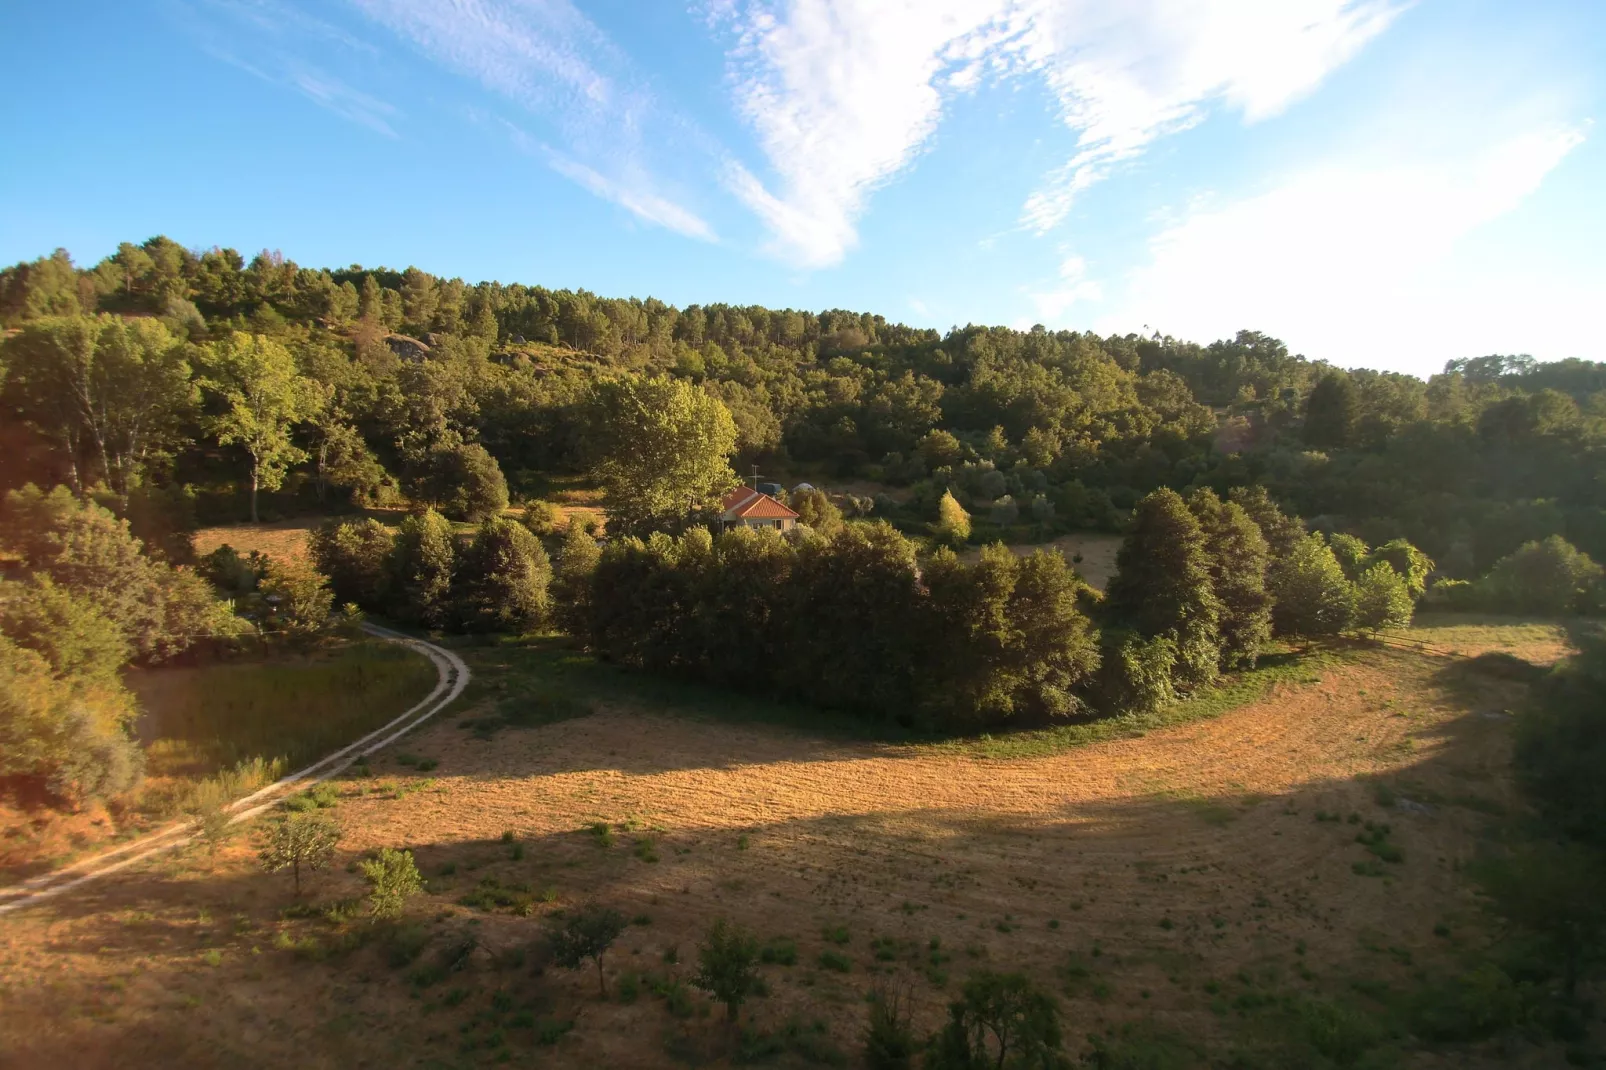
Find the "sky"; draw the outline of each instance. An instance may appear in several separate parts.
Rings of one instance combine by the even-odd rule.
[[[306,267],[361,264],[668,301],[867,311],[937,330],[974,323],[1168,335],[1203,343],[1254,328],[1317,360],[1430,375],[1450,359],[1499,352],[1606,360],[1606,146],[1606,2],[1580,0],[697,0],[66,0],[0,5],[0,59],[13,87],[0,104],[0,263],[66,250],[87,266],[126,242],[162,233],[192,248],[277,249]]]

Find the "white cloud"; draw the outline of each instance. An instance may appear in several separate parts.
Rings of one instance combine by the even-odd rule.
[[[1114,165],[1137,155],[1157,138],[1196,125],[1216,100],[1238,109],[1250,123],[1273,116],[1310,91],[1391,23],[1403,6],[1400,0],[1131,0],[1118,6],[1091,0],[1043,5],[1019,46],[1025,66],[1040,71],[1059,100],[1063,121],[1079,134],[1077,153],[1028,199],[1022,220],[1041,234],[1064,221],[1077,194],[1106,176]]]
[[[1129,331],[1147,322],[1174,336],[1201,340],[1227,336],[1249,326],[1287,339],[1292,348],[1336,363],[1431,371],[1448,358],[1506,349],[1539,351],[1541,337],[1561,345],[1581,323],[1576,300],[1606,279],[1569,279],[1495,250],[1473,265],[1463,249],[1483,226],[1517,208],[1584,138],[1579,125],[1538,126],[1459,152],[1328,164],[1290,175],[1259,194],[1226,203],[1200,202],[1150,242],[1150,261],[1132,274],[1114,310],[1096,326],[1102,331]]]
[[[774,177],[768,184],[738,163],[727,168],[728,187],[770,227],[778,254],[809,268],[837,263],[857,241],[857,223],[872,192],[908,166],[938,128],[946,96],[972,90],[989,77],[1036,74],[1050,86],[1066,124],[1079,134],[1077,152],[1027,201],[1023,221],[1042,232],[1063,221],[1076,195],[1161,136],[1198,122],[1218,99],[1254,120],[1274,114],[1311,89],[1390,23],[1402,0],[1134,0],[1118,5],[1094,0],[725,0],[709,9],[711,20],[734,27],[729,70],[738,111],[754,130]]]
[[[1059,321],[1072,306],[1079,302],[1099,303],[1104,299],[1103,286],[1098,280],[1087,278],[1087,265],[1081,256],[1071,255],[1062,260],[1056,281],[1048,290],[1028,293],[1042,320],[1050,322]]]
[[[645,221],[661,226],[686,236],[706,241],[716,241],[716,236],[710,226],[696,214],[658,195],[617,182],[580,163],[556,153],[549,153],[549,164],[556,171],[600,197],[615,202]]]
[[[337,79],[300,64],[293,64],[288,75],[289,81],[305,96],[333,112],[391,138],[398,137],[388,121],[396,115],[396,109],[387,103],[351,87]]]
[[[365,14],[410,41],[429,58],[551,122],[561,134],[564,152],[538,145],[511,123],[504,124],[519,147],[544,157],[552,168],[590,192],[625,208],[640,219],[699,240],[715,241],[713,229],[699,216],[663,195],[647,161],[653,155],[644,134],[651,127],[687,134],[680,120],[663,115],[651,94],[640,85],[623,53],[569,0],[351,0]]]

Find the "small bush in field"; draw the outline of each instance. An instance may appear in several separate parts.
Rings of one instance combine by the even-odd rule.
[[[378,918],[394,918],[400,915],[407,899],[421,891],[423,882],[410,851],[383,848],[376,857],[361,862],[361,869],[370,886],[369,902],[371,913]]]
[[[757,989],[759,979],[756,968],[760,953],[757,940],[745,930],[720,918],[712,926],[705,941],[699,948],[699,968],[691,983],[708,992],[726,1006],[728,1020],[734,1021],[742,1002]]]
[[[625,918],[618,911],[595,904],[588,904],[572,915],[561,925],[550,930],[549,939],[553,960],[557,965],[569,969],[580,969],[588,959],[594,962],[597,970],[601,995],[606,999],[607,993],[603,962],[604,955],[626,927]]]
[[[338,827],[328,818],[310,814],[292,816],[271,827],[259,852],[260,861],[267,872],[277,872],[287,868],[292,869],[296,896],[300,895],[301,870],[315,871],[325,868],[331,860],[340,835]]]

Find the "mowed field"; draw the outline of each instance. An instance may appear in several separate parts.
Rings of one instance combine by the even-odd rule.
[[[981,968],[1024,971],[1059,997],[1073,1054],[1091,1033],[1138,1046],[1160,1037],[1176,1061],[1122,1064],[1160,1067],[1222,1064],[1231,1053],[1273,1052],[1290,1037],[1289,998],[1386,1016],[1391,995],[1445,970],[1480,936],[1480,914],[1460,873],[1490,821],[1518,806],[1507,776],[1513,685],[1450,657],[1379,648],[1351,650],[1241,708],[1148,734],[1019,759],[988,759],[971,747],[881,744],[681,714],[619,699],[543,727],[496,729],[484,713],[520,701],[497,681],[521,656],[515,648],[470,649],[481,699],[343,785],[332,815],[345,831],[336,867],[312,877],[297,907],[287,877],[257,872],[248,841],[116,876],[0,924],[0,1066],[654,1066],[735,1064],[739,1054],[774,1065],[856,1065],[867,995],[877,988],[908,993],[920,1031],[936,1027],[967,974]],[[743,1009],[748,1038],[740,1041],[688,982],[697,942],[717,916],[737,921],[769,944],[765,994]],[[607,958],[610,999],[599,999],[595,973],[541,968],[540,935],[553,916],[594,899],[635,920]],[[378,930],[341,904],[363,892],[352,862],[384,846],[412,848],[429,883],[398,930]],[[1414,634],[1442,649],[1506,651],[1544,662],[1567,649],[1560,628],[1444,619]],[[1421,1055],[1414,1065],[1554,1066],[1555,1053],[1506,1049],[1449,1063]],[[1372,1035],[1364,1052],[1386,1054],[1390,1039]]]

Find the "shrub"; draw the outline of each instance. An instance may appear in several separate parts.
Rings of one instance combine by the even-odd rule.
[[[1600,565],[1559,536],[1553,535],[1543,540],[1525,544],[1513,553],[1497,562],[1486,578],[1477,585],[1486,607],[1508,612],[1562,615],[1592,610],[1599,598],[1595,591],[1602,581],[1603,571]]]
[[[366,518],[360,520],[328,521],[311,532],[308,544],[310,553],[318,570],[328,577],[334,599],[340,603],[353,603],[371,610],[384,609],[388,597],[391,575],[390,560],[394,552],[395,537],[389,529],[375,520]]]
[[[535,536],[544,539],[557,534],[557,513],[553,505],[545,501],[537,499],[525,503],[520,522]]]
[[[361,870],[370,885],[369,901],[371,913],[377,918],[394,918],[400,915],[408,898],[422,891],[423,882],[410,851],[384,848],[375,857],[361,861]]]
[[[756,965],[759,955],[758,940],[743,929],[720,918],[715,921],[703,943],[699,946],[698,969],[691,983],[707,991],[718,1001],[726,1005],[728,1020],[735,1021],[740,1005],[757,989],[759,981]]]
[[[625,919],[619,911],[588,903],[548,933],[553,962],[558,966],[569,969],[580,969],[588,959],[596,965],[600,992],[604,1000],[607,996],[603,959],[606,952],[626,927]]]
[[[1176,698],[1171,673],[1177,657],[1174,641],[1165,637],[1144,638],[1129,632],[1113,631],[1105,634],[1101,668],[1097,678],[1099,706],[1107,712],[1149,712],[1169,704]]]
[[[299,897],[302,868],[314,872],[325,868],[331,860],[340,836],[339,829],[331,819],[313,813],[292,815],[268,828],[265,839],[259,850],[259,859],[266,872],[277,872],[289,867],[293,874],[295,894]]]

